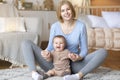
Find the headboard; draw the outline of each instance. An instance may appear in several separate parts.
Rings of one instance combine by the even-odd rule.
[[[78,14],[88,15],[89,14],[94,15],[101,16],[101,11],[113,11],[113,12],[115,11],[119,11],[120,13],[120,6],[89,6],[87,7],[80,7],[76,8],[76,12],[78,16]]]

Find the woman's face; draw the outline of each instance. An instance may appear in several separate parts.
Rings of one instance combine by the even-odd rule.
[[[72,19],[72,11],[70,7],[68,6],[70,5],[65,4],[61,6],[61,16],[63,20],[64,21],[68,21]]]

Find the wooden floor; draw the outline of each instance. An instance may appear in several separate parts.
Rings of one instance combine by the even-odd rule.
[[[120,51],[108,51],[108,56],[105,61],[102,65],[102,66],[112,68],[113,69],[120,70]],[[12,64],[10,63],[5,61],[1,61],[0,59],[0,69],[7,68]],[[44,41],[41,45],[42,49],[45,49],[47,45],[46,41],[45,43]],[[94,50],[91,50],[88,52],[92,52]]]
[[[103,65],[104,66],[114,69],[120,70],[120,51],[108,51],[108,56]]]
[[[120,70],[120,51],[108,51],[108,55],[103,64],[102,65],[102,66],[107,67],[118,70]]]

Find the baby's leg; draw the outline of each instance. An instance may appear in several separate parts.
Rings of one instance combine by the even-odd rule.
[[[69,75],[71,74],[71,70],[70,69],[66,69],[62,74],[64,75],[62,76]]]
[[[51,70],[50,70],[46,73],[44,74],[47,74],[49,76],[54,76],[55,75],[55,71],[53,69]]]
[[[38,73],[43,76],[43,79],[45,79],[51,76],[54,76],[55,74],[55,70],[53,69],[51,70],[50,70],[47,72],[39,71]]]
[[[70,75],[71,74],[71,70],[69,69],[65,69],[67,70],[58,70],[60,71],[55,70],[55,75],[57,76],[61,76]]]

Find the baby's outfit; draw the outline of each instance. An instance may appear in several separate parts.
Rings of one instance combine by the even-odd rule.
[[[70,54],[69,50],[66,49],[60,52],[54,51],[51,52],[52,58],[53,63],[54,67],[52,70],[55,72],[55,76],[62,76],[66,75],[71,74],[70,65],[70,61],[68,57],[69,52]],[[49,72],[49,71],[48,70],[48,72]]]

